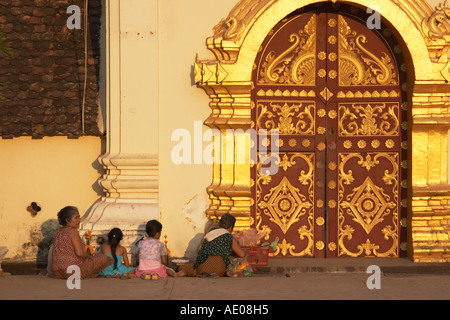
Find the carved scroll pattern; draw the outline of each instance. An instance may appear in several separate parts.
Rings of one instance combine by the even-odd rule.
[[[368,40],[365,35],[359,34],[351,29],[344,17],[339,14],[339,85],[344,86],[371,85],[398,85],[397,74],[395,71],[395,65],[387,53],[383,52],[379,58],[364,47]]]
[[[277,56],[274,51],[270,51],[265,57],[259,76],[259,84],[290,84],[314,86],[316,74],[315,72],[316,56],[316,24],[317,16],[314,14],[304,28],[297,33],[291,34],[288,40],[292,45],[286,50]]]

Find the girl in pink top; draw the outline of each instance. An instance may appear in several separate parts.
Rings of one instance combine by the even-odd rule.
[[[167,263],[166,259],[167,251],[166,247],[159,239],[161,235],[162,228],[162,224],[156,220],[150,220],[146,226],[146,236],[138,243],[138,254],[139,264],[135,272],[136,276],[141,277],[148,275],[148,278],[157,279],[160,277],[167,277],[167,274],[165,266]]]

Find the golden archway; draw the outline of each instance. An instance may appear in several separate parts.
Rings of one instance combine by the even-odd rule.
[[[450,105],[450,64],[447,51],[450,47],[450,10],[445,2],[433,10],[425,0],[378,0],[377,5],[384,22],[394,31],[408,62],[408,99],[409,119],[408,123],[410,156],[409,157],[408,198],[402,200],[408,207],[408,256],[415,261],[450,261],[450,256],[445,250],[450,244],[450,204],[450,192],[448,182],[448,133],[450,126],[450,115],[447,110]],[[207,47],[216,55],[214,60],[196,60],[194,66],[195,82],[206,91],[211,100],[210,105],[212,111],[205,124],[221,131],[222,139],[215,140],[215,149],[222,159],[213,165],[213,181],[207,190],[211,201],[207,214],[214,218],[228,212],[236,216],[238,229],[250,226],[250,208],[254,201],[250,194],[249,134],[244,131],[251,127],[251,108],[252,70],[257,53],[266,36],[275,25],[289,14],[305,6],[321,2],[316,0],[241,0],[232,10],[227,18],[223,19],[214,29],[214,35],[207,39]],[[345,1],[364,9],[374,5],[372,0]],[[227,159],[236,159],[238,154],[245,153],[245,163],[225,161]],[[243,129],[230,135],[227,129]],[[338,5],[340,1],[331,1]]]

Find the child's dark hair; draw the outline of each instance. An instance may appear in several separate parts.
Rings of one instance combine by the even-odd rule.
[[[108,244],[110,245],[111,249],[111,253],[114,259],[114,269],[118,268],[117,267],[118,260],[116,254],[116,249],[118,244],[119,244],[123,237],[123,235],[122,231],[118,228],[114,228],[109,232],[108,237]]]
[[[146,232],[149,237],[154,237],[159,231],[160,233],[162,229],[162,225],[159,221],[155,220],[151,220],[147,222],[146,227]]]
[[[78,212],[78,208],[73,206],[67,206],[65,207],[59,211],[57,215],[59,224],[62,226],[66,226],[67,225],[67,221],[70,221],[75,213]]]

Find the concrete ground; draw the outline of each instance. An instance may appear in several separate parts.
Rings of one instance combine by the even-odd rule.
[[[167,278],[156,280],[131,279],[127,280],[98,278],[82,280],[80,289],[68,289],[65,281],[37,275],[8,276],[0,278],[0,300],[92,300],[234,300],[362,300],[450,300],[450,275],[412,274],[381,275],[380,282],[380,289],[369,289],[366,284],[370,275],[363,273],[305,273],[292,275],[288,277],[280,275],[256,275],[250,278]]]
[[[272,259],[267,267],[256,268],[255,276],[248,278],[163,278],[156,280],[128,279],[129,280],[97,278],[81,280],[79,289],[69,289],[65,280],[54,279],[41,275],[13,275],[0,277],[0,300],[78,300],[82,299],[111,300],[119,299],[124,300],[277,300],[400,300],[408,299],[421,300],[450,300],[450,264],[415,264],[405,259],[355,259],[341,260],[288,259],[280,260]],[[377,280],[375,272],[366,273],[369,265],[378,265],[381,271]],[[379,286],[379,288],[370,289],[368,285]]]

